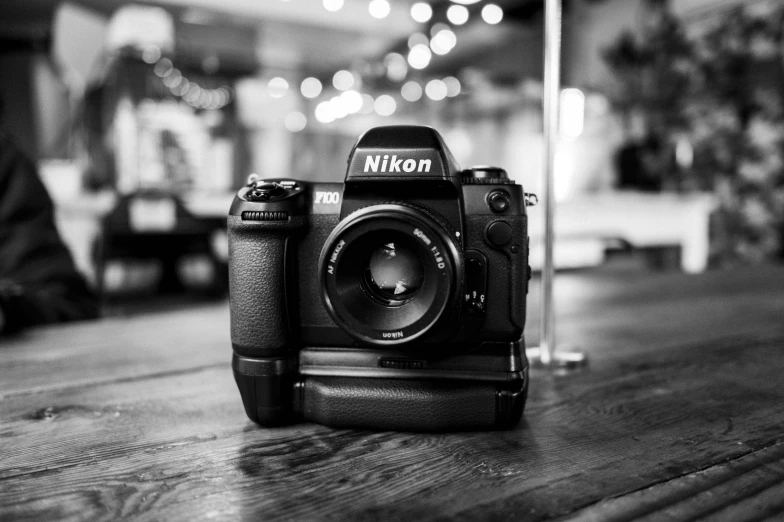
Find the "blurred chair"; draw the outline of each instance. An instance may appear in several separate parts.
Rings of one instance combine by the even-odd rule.
[[[100,238],[96,240],[94,251],[97,284],[103,300],[113,295],[131,294],[142,288],[156,295],[181,293],[194,290],[208,296],[223,296],[228,286],[228,270],[226,262],[216,252],[214,235],[225,228],[225,221],[195,217],[185,206],[180,199],[168,193],[154,192],[141,192],[119,197],[114,209],[102,219]]]

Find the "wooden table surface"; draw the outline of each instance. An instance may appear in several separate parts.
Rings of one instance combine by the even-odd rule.
[[[757,268],[698,275],[597,272],[559,274],[556,284],[559,338],[583,346],[591,355],[589,368],[565,376],[534,368],[525,418],[515,430],[504,432],[425,434],[337,430],[310,424],[268,430],[247,421],[231,374],[227,306],[223,304],[188,310],[37,329],[16,340],[0,340],[0,520],[115,519],[126,517],[160,520],[224,519],[539,520],[563,517],[585,520],[674,519],[784,519],[784,268]],[[536,343],[537,310],[530,311],[528,343]]]

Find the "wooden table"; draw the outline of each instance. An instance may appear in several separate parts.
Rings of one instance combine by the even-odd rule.
[[[600,271],[560,274],[556,286],[560,339],[581,344],[591,355],[589,369],[565,376],[534,369],[524,421],[515,431],[440,435],[338,430],[310,424],[263,430],[247,421],[229,368],[228,313],[226,305],[68,326],[42,328],[0,346],[0,519],[117,519],[125,516],[159,520],[225,519],[538,520],[562,517],[587,520],[690,519],[700,516],[729,520],[784,517],[784,268],[764,268],[690,275]],[[536,342],[536,310],[529,317],[529,342]]]

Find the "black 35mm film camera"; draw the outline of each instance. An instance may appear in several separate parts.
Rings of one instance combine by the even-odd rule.
[[[284,177],[255,181],[238,191],[229,214],[231,336],[234,353],[233,370],[248,417],[265,427],[304,420],[331,426],[420,431],[510,428],[520,420],[526,398],[529,372],[522,338],[529,276],[527,223],[524,191],[499,168],[479,167],[461,171],[436,130],[418,126],[390,126],[371,129],[359,139],[349,157],[345,183],[309,183]]]

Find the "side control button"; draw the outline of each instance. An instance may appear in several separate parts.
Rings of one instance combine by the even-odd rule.
[[[501,221],[495,221],[487,228],[487,238],[490,243],[496,246],[504,246],[512,239],[512,227],[507,222]]]
[[[490,207],[493,212],[499,213],[503,212],[509,208],[511,204],[510,196],[506,192],[500,191],[495,191],[490,193],[487,200]]]

